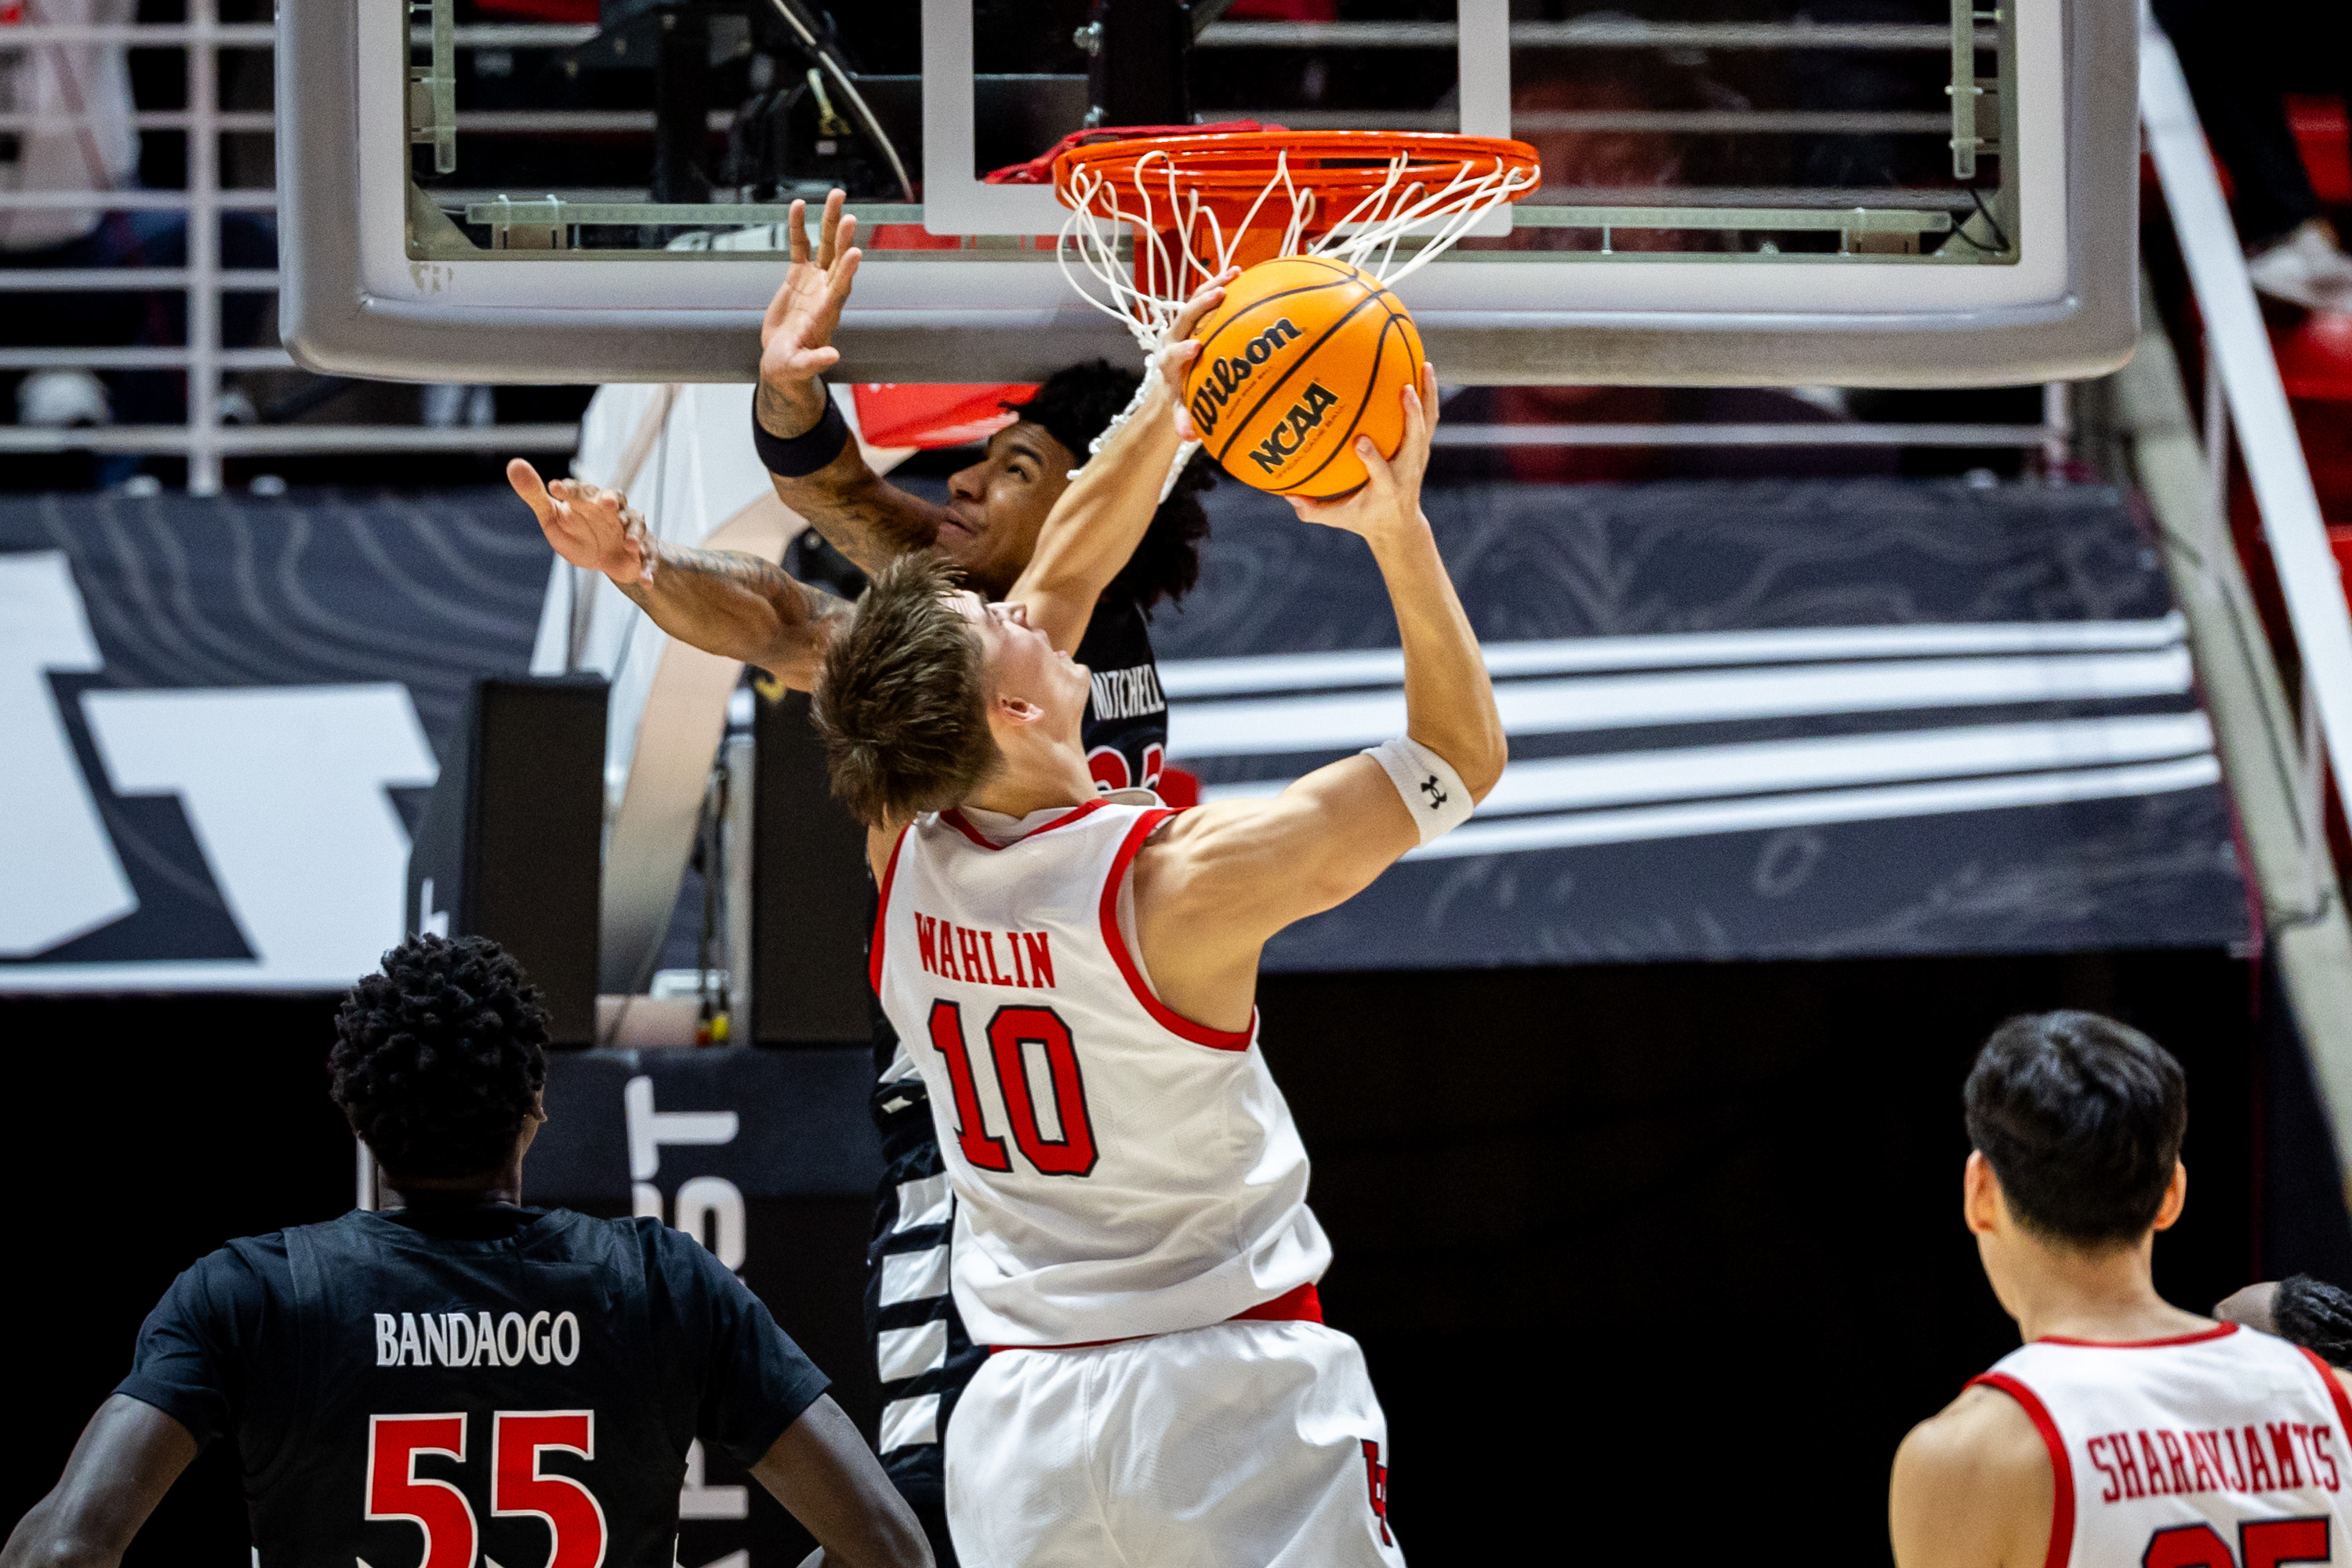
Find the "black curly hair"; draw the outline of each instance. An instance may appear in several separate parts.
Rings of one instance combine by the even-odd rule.
[[[2352,1366],[2352,1292],[2300,1273],[2281,1282],[2273,1304],[2273,1323],[2280,1335],[2339,1367]]]
[[[1199,548],[1211,528],[1198,496],[1213,486],[1217,470],[1203,453],[1196,452],[1155,512],[1144,536],[1125,566],[1106,589],[1106,597],[1129,599],[1147,613],[1161,602],[1180,603],[1199,580]],[[1047,379],[1026,402],[1003,404],[1024,420],[1040,426],[1083,464],[1092,443],[1132,399],[1141,377],[1098,359],[1066,366]]]
[[[536,1109],[545,1080],[549,1020],[541,992],[498,943],[484,937],[417,935],[383,954],[380,972],[362,977],[348,994],[337,1016],[337,1041],[329,1057],[330,1093],[359,1137],[373,1151],[388,1179],[466,1177],[499,1171],[512,1151],[517,1135]]]

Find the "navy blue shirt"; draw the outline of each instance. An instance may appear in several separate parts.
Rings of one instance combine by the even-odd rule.
[[[430,1538],[448,1486],[465,1494],[467,1509],[439,1516],[439,1532],[478,1531],[474,1551],[510,1562],[545,1559],[553,1525],[539,1516],[508,1517],[524,1498],[493,1496],[493,1468],[571,1530],[604,1532],[599,1553],[612,1568],[669,1568],[686,1451],[694,1438],[750,1466],[824,1391],[827,1382],[743,1284],[694,1239],[649,1219],[610,1220],[506,1205],[436,1205],[419,1210],[350,1214],[330,1224],[234,1241],[183,1272],[143,1325],[123,1394],[170,1414],[203,1443],[228,1435],[238,1444],[262,1567],[362,1557],[372,1563],[418,1563],[420,1529],[433,1560],[454,1562],[460,1542]],[[583,1487],[597,1508],[563,1507]]]

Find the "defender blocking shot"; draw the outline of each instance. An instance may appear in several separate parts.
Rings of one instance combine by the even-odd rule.
[[[1101,790],[1157,786],[1165,760],[1169,722],[1147,625],[1156,605],[1181,603],[1195,583],[1207,521],[1198,497],[1213,481],[1213,466],[1196,454],[1170,488],[1162,484],[1179,450],[1172,374],[1191,358],[1191,325],[1223,298],[1216,278],[1177,317],[1170,344],[1145,377],[1098,361],[1067,366],[1049,377],[990,440],[981,459],[952,476],[943,505],[922,500],[873,472],[820,377],[839,357],[831,342],[862,256],[838,190],[824,204],[812,246],[804,204],[793,204],[791,265],[764,323],[754,438],[779,497],[857,567],[874,573],[908,552],[937,552],[988,597],[1019,601],[1032,624],[1093,672],[1082,731],[1087,767]],[[941,1444],[963,1389],[988,1354],[968,1333],[941,1276],[920,1268],[948,1239],[952,1205],[922,1076],[878,1005],[872,1018],[876,1084],[869,1103],[885,1157],[871,1235],[866,1317],[885,1396],[878,1439],[884,1465],[922,1521],[941,1563],[954,1562],[946,1525]],[[760,667],[788,686],[806,689],[851,606],[751,553],[693,549],[656,540],[622,494],[567,479],[546,484],[520,458],[509,474],[565,561],[605,574],[666,633],[699,648]]]
[[[554,1568],[671,1568],[687,1448],[697,1438],[738,1458],[818,1538],[829,1563],[929,1568],[920,1530],[815,1369],[740,1281],[695,1241],[652,1220],[604,1220],[520,1205],[521,1161],[542,1118],[546,1016],[513,961],[485,939],[407,941],[345,999],[330,1062],[331,1092],[382,1167],[392,1207],[230,1243],[184,1272],[142,1328],[131,1371],[89,1423],[56,1488],[19,1523],[0,1556],[5,1568],[115,1563],[165,1490],[205,1445],[225,1436],[238,1446],[258,1568],[363,1562],[376,1568],[474,1568],[486,1561]]]

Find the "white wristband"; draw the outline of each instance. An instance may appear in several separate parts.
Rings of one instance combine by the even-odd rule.
[[[1361,752],[1380,763],[1414,818],[1423,846],[1470,818],[1475,803],[1452,766],[1439,754],[1408,737],[1400,737]]]

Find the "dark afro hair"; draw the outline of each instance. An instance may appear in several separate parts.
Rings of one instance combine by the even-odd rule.
[[[364,976],[350,990],[337,1016],[337,1041],[329,1057],[330,1095],[391,1177],[452,1178],[495,1173],[504,1164],[544,1085],[549,1024],[541,992],[497,943],[484,937],[414,936],[384,954],[380,972]]]
[[[1129,600],[1147,612],[1163,601],[1179,604],[1198,582],[1200,546],[1211,529],[1198,496],[1214,485],[1217,470],[1204,453],[1196,452],[1155,512],[1144,536],[1124,567],[1106,589],[1107,598]],[[1065,367],[1048,379],[1025,403],[1003,405],[1024,420],[1040,426],[1070,452],[1075,465],[1084,465],[1091,444],[1130,403],[1142,378],[1098,359]]]
[[[2352,1367],[2352,1293],[2300,1273],[2282,1281],[2273,1303],[2273,1322],[2279,1334],[2338,1367]]]
[[[2188,1117],[2185,1077],[2177,1060],[2143,1033],[2087,1011],[2060,1011],[2011,1018],[1992,1034],[1978,1058],[1964,1089],[1966,1124],[1974,1146],[1991,1164],[2010,1209],[2028,1229],[2086,1249],[2135,1242],[2152,1227],[2179,1158]]]

